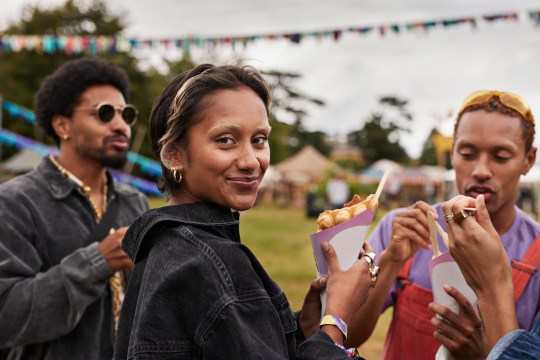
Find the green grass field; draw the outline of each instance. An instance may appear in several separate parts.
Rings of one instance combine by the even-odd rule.
[[[281,209],[271,206],[261,206],[242,213],[241,217],[240,228],[242,240],[255,254],[270,275],[286,293],[293,310],[299,310],[310,283],[316,276],[316,270],[309,235],[316,230],[315,219],[308,219],[302,210],[296,209]],[[368,359],[380,359],[385,335],[392,314],[388,310],[381,318],[373,335],[360,349],[361,355]],[[161,206],[165,204],[162,199],[150,199],[151,207]],[[378,219],[381,214],[377,214]]]

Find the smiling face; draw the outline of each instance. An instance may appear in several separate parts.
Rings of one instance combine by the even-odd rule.
[[[208,105],[202,118],[188,130],[185,140],[187,165],[182,168],[183,178],[171,200],[173,204],[189,203],[203,201],[210,201],[235,210],[247,210],[254,205],[260,184],[269,164],[270,154],[268,139],[270,128],[264,103],[251,89],[244,87],[234,90],[219,90],[213,93],[207,101]]]
[[[519,118],[483,110],[479,110],[464,113],[455,134],[454,143],[451,155],[452,159],[452,164],[456,172],[456,183],[459,193],[475,198],[480,194],[484,194],[487,207],[494,224],[501,219],[508,218],[513,219],[514,207],[518,183],[521,175],[527,173],[535,161],[536,149],[533,148],[526,153],[522,127]]]
[[[108,103],[118,108],[123,108],[126,104],[122,93],[114,87],[109,85],[99,85],[90,87],[82,93],[80,103],[75,107],[71,120],[62,122],[61,127],[56,131],[61,139],[63,135],[69,135],[69,140],[61,142],[61,150],[70,152],[82,161],[93,161],[107,167],[120,168],[126,163],[131,131],[130,126],[122,119],[121,114],[117,111],[112,119],[105,123],[98,118],[96,108],[99,103]]]

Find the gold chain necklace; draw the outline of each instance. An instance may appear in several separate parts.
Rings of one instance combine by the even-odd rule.
[[[106,210],[107,204],[107,194],[108,188],[107,179],[103,182],[102,193],[102,205],[100,210],[90,197],[91,188],[85,184],[85,183],[70,172],[61,165],[58,162],[54,156],[50,153],[49,158],[51,161],[57,168],[60,171],[64,178],[72,180],[75,184],[79,186],[84,194],[87,198],[93,210],[96,217],[96,222],[100,222]]]

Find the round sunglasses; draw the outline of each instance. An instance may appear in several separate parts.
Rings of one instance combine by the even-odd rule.
[[[138,111],[134,105],[128,104],[122,107],[116,107],[109,103],[100,103],[94,108],[79,108],[75,110],[94,110],[96,115],[101,122],[107,123],[111,121],[114,117],[117,111],[119,112],[123,120],[130,126],[134,125],[137,119]]]

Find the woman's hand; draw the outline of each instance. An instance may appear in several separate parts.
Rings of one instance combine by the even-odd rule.
[[[455,288],[449,285],[445,285],[444,289],[447,294],[454,298],[459,306],[460,310],[459,314],[454,313],[453,311],[440,304],[434,303],[429,304],[429,309],[440,317],[432,317],[431,323],[438,329],[434,334],[435,339],[447,348],[455,359],[473,360],[476,359],[485,359],[488,353],[487,348],[486,339],[481,319],[466,297]]]
[[[328,277],[326,289],[327,296],[325,314],[338,316],[348,324],[352,316],[365,302],[371,288],[372,281],[369,269],[368,261],[361,257],[356,263],[344,272],[340,267],[337,255],[331,244],[325,242],[321,245],[328,267]],[[364,243],[364,251],[371,252],[372,248],[366,243]]]

